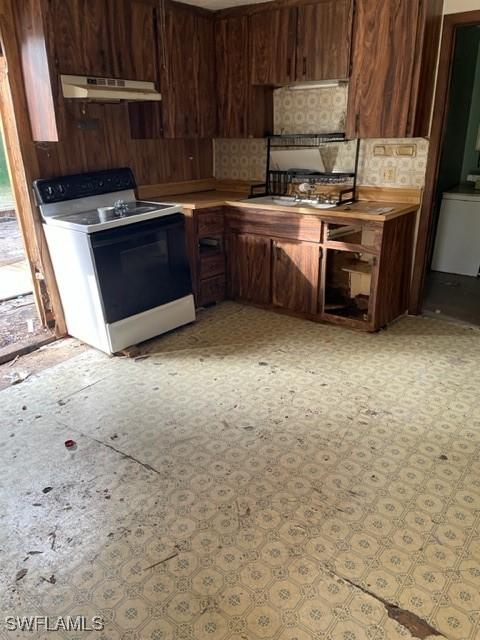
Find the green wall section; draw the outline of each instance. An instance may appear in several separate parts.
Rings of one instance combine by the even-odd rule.
[[[9,210],[14,208],[14,201],[10,183],[5,150],[3,136],[0,136],[0,210]]]
[[[5,185],[9,185],[9,178],[7,164],[5,151],[3,139],[3,136],[1,136],[0,153],[0,185],[4,186]]]

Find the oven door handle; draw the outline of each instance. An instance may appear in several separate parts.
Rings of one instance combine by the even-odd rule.
[[[114,228],[109,230],[101,231],[91,234],[91,244],[93,248],[105,247],[127,241],[135,241],[154,232],[174,228],[184,228],[184,216],[180,213],[176,213],[161,218],[157,218],[144,222],[139,222]]]

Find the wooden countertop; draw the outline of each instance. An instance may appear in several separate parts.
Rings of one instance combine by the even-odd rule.
[[[209,191],[195,192],[176,195],[169,195],[162,198],[154,198],[154,200],[165,202],[169,202],[181,204],[186,209],[199,209],[219,206],[223,206],[227,204],[246,199],[248,194],[238,192],[230,191],[211,190]]]
[[[246,200],[245,193],[214,190],[182,194],[155,199],[165,202],[170,202],[182,205],[186,212],[201,209],[228,205],[248,209],[258,209],[281,212],[332,218],[350,218],[360,220],[384,222],[402,215],[415,211],[419,208],[419,203],[408,203],[372,200],[358,201],[349,205],[345,205],[331,209],[317,209],[310,207],[295,207],[266,203],[254,198]],[[381,214],[375,213],[375,209],[387,208],[392,210]]]

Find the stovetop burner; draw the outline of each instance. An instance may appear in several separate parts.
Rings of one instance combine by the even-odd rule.
[[[155,211],[159,211],[170,207],[172,205],[147,203],[140,201],[128,202],[126,208],[104,207],[87,211],[64,215],[56,216],[56,219],[80,225],[94,225],[109,222],[115,220],[134,216]]]
[[[174,214],[182,211],[180,205],[137,200],[135,192],[135,183],[131,169],[123,168],[83,174],[77,174],[46,180],[39,180],[34,183],[35,192],[41,215],[45,223],[88,234]]]

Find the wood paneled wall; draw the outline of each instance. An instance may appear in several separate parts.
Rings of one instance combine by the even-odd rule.
[[[157,38],[155,4],[146,0],[85,0],[85,5],[79,0],[23,0],[15,5],[15,28],[22,57],[23,74],[28,96],[33,139],[43,141],[35,143],[39,172],[37,177],[45,178],[72,173],[126,166],[131,166],[139,186],[207,178],[213,175],[212,137],[200,138],[196,136],[172,139],[163,138],[160,105],[130,106],[124,103],[80,103],[63,98],[59,81],[59,73],[72,73],[102,75],[159,81],[157,49],[153,44]],[[155,137],[139,139],[145,124]],[[163,86],[161,90],[167,95],[169,87]],[[131,33],[136,34],[133,43]],[[46,116],[41,119],[34,114]]]
[[[213,176],[213,156],[211,139],[160,139],[136,140],[131,138],[128,108],[125,104],[74,103],[61,101],[59,111],[59,142],[35,144],[41,178],[46,178],[64,174],[126,166],[130,166],[139,185],[150,185],[164,182],[201,179]]]

